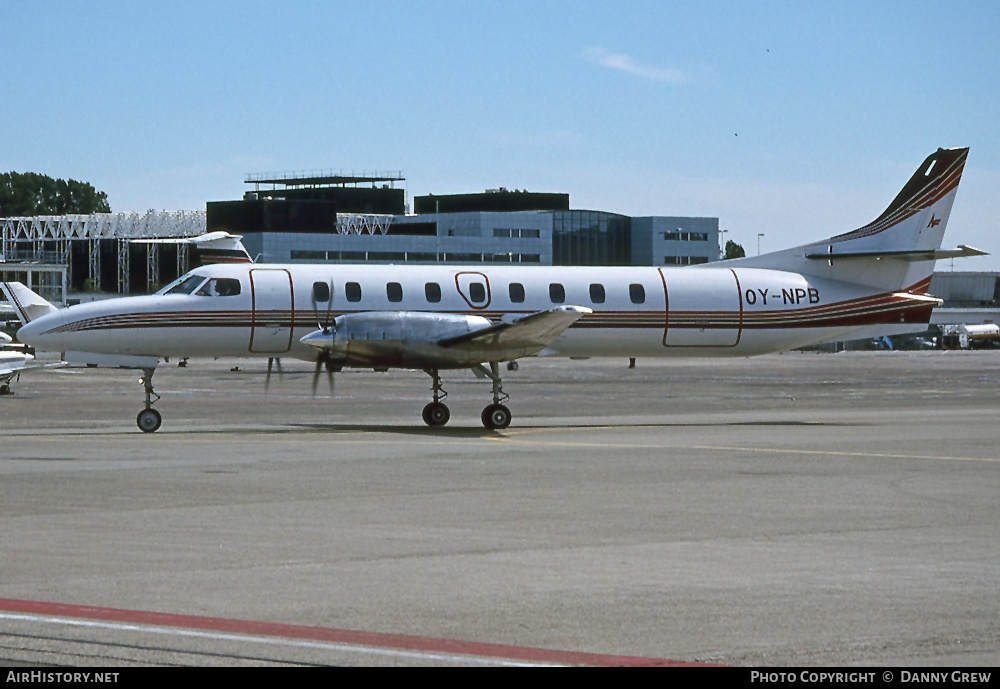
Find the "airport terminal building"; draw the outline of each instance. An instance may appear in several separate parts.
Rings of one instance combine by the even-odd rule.
[[[572,209],[567,193],[541,193],[499,188],[478,193],[417,196],[408,209],[400,173],[335,173],[321,172],[248,175],[244,182],[251,187],[241,200],[207,202],[205,211],[186,211],[2,218],[3,240],[0,252],[5,279],[24,281],[59,302],[67,292],[95,291],[128,294],[151,293],[197,264],[197,249],[193,246],[149,243],[150,238],[189,237],[220,230],[243,236],[244,244],[256,261],[271,263],[317,262],[398,264],[411,263],[574,265],[597,266],[680,266],[706,263],[720,259],[718,218],[665,216],[633,217],[605,211]]]
[[[411,213],[407,213],[403,191],[394,186],[403,179],[399,174],[302,174],[296,175],[252,175],[245,180],[256,187],[240,201],[207,203],[207,229],[243,235],[248,252],[266,262],[477,263],[523,263],[543,265],[625,266],[630,265],[689,265],[719,260],[719,219],[663,216],[635,218],[605,211],[571,209],[568,193],[539,193],[501,188],[468,194],[417,196]]]

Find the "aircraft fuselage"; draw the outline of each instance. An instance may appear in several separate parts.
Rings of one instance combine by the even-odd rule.
[[[551,267],[529,266],[259,265],[211,265],[196,269],[156,295],[111,299],[73,306],[24,326],[21,337],[42,349],[156,357],[221,356],[294,357],[314,361],[316,351],[299,340],[342,314],[410,312],[469,317],[499,322],[566,304],[592,309],[539,354],[570,357],[745,356],[789,349],[827,340],[866,326],[926,323],[937,300],[907,292],[880,292],[860,286],[780,270],[716,267],[653,268]],[[367,340],[391,339],[399,334],[387,324],[356,335]],[[427,332],[424,342],[446,333]],[[176,289],[187,278],[188,288]]]

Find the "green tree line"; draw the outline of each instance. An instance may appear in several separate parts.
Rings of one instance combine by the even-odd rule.
[[[43,174],[9,172],[0,174],[0,217],[13,217],[43,215],[84,214],[110,212],[110,207],[105,193],[96,190],[91,184],[74,180],[55,179]]]
[[[732,240],[728,240],[725,245],[723,258],[726,259],[740,258],[745,257],[745,252],[742,246]]]

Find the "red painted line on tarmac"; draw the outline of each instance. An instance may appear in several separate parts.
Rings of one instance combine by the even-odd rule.
[[[350,645],[411,651],[569,665],[600,666],[699,666],[705,664],[658,658],[598,654],[404,635],[211,617],[0,598],[0,610],[14,612],[191,629],[208,630],[241,634],[340,643]]]

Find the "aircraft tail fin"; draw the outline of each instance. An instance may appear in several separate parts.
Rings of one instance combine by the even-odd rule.
[[[145,239],[132,240],[133,243],[150,244],[169,244],[194,246],[200,265],[219,263],[254,263],[252,258],[242,242],[242,235],[233,235],[224,231],[214,231],[194,237],[188,237]]]
[[[1,282],[0,288],[14,309],[23,326],[35,319],[58,310],[55,306],[19,282]]]
[[[867,285],[876,288],[926,295],[936,258],[983,255],[979,250],[964,246],[946,252],[940,249],[954,200],[968,154],[969,148],[938,149],[927,157],[882,214],[873,221],[855,230],[793,249],[732,261],[744,266],[789,270],[831,279]]]
[[[242,236],[234,235],[221,231],[217,231],[191,238],[191,243],[195,245],[201,264],[222,263],[253,263],[253,259],[242,243]]]

